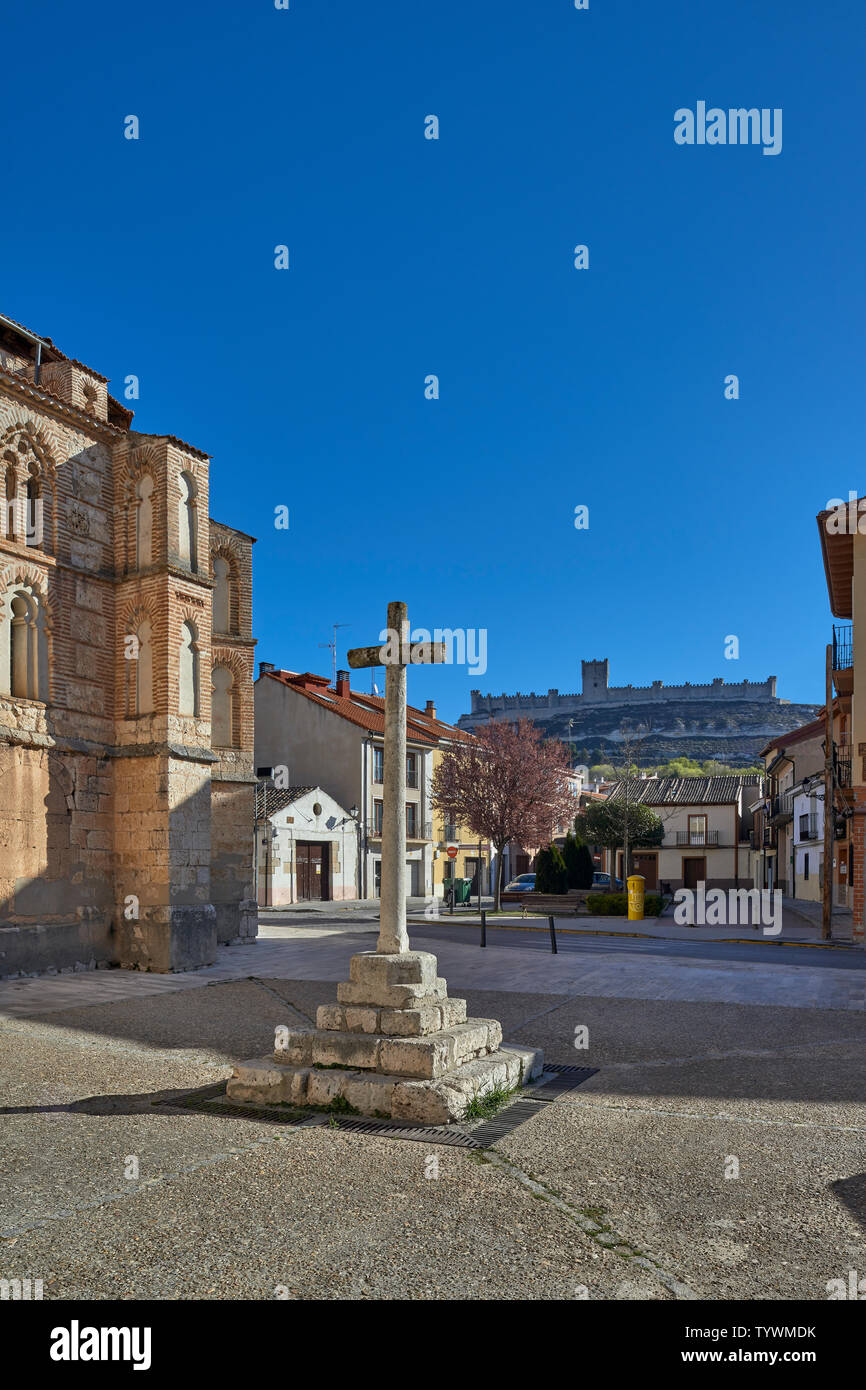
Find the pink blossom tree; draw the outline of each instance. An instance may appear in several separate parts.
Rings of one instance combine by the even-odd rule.
[[[436,768],[433,784],[433,804],[449,820],[463,826],[492,844],[498,857],[494,888],[494,911],[500,908],[503,850],[512,838],[533,850],[548,843],[560,827],[570,827],[577,807],[570,779],[570,752],[559,742],[544,740],[539,730],[527,719],[516,722],[491,722],[475,731],[467,741],[453,744]]]

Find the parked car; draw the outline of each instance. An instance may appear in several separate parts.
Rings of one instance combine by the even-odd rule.
[[[593,888],[610,888],[610,874],[605,872],[595,871],[593,875]],[[616,889],[621,890],[623,886],[621,878],[616,878]]]
[[[518,900],[521,894],[534,891],[535,887],[536,876],[534,872],[519,875],[505,886],[501,894],[501,900]]]

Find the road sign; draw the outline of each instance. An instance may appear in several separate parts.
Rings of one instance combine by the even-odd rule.
[[[457,846],[448,846],[446,850],[448,857],[452,860],[456,859],[459,851]]]

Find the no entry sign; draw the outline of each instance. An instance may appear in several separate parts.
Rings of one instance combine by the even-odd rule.
[[[448,846],[446,852],[450,860],[456,859],[458,852],[458,846]]]

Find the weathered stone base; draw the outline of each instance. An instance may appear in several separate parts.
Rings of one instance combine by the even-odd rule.
[[[467,1019],[465,1001],[448,999],[446,984],[436,973],[436,957],[423,951],[389,955],[366,952],[353,956],[350,965],[351,980],[338,985],[338,1005],[319,1007],[316,1028],[284,1029],[272,1058],[255,1059],[238,1065],[227,1087],[227,1096],[238,1102],[323,1107],[343,1104],[362,1114],[430,1124],[444,1124],[462,1117],[471,1101],[494,1090],[512,1088],[540,1073],[543,1061],[540,1050],[502,1045],[500,1024],[492,1019]]]
[[[218,944],[225,945],[246,944],[256,939],[258,932],[258,906],[253,899],[242,899],[238,901],[215,902],[216,918],[216,935]]]
[[[107,966],[113,961],[114,951],[109,914],[83,909],[76,923],[36,924],[25,926],[0,926],[0,978],[60,971],[83,971]]]
[[[356,1070],[304,1068],[274,1062],[271,1058],[256,1059],[238,1064],[227,1086],[227,1096],[234,1101],[266,1105],[285,1104],[303,1106],[328,1107],[341,1100],[360,1114],[434,1125],[446,1124],[463,1117],[470,1102],[498,1089],[510,1089],[528,1081],[541,1071],[541,1055],[536,1049],[519,1049],[508,1047],[464,1063],[434,1079],[411,1080],[399,1075]]]
[[[128,922],[122,920],[118,932],[118,948],[119,962],[123,968],[159,972],[188,971],[213,963],[217,956],[216,914],[212,903],[192,906],[176,906],[152,909],[138,921]]]

